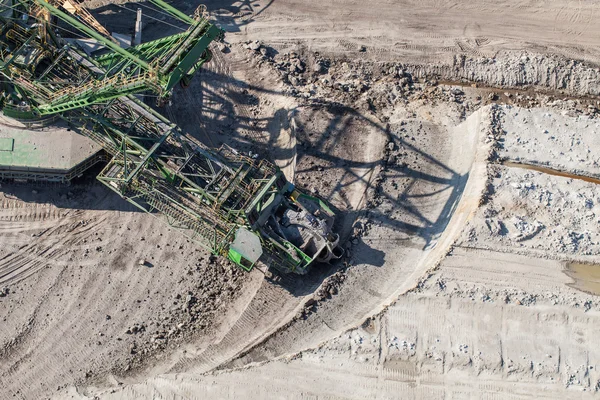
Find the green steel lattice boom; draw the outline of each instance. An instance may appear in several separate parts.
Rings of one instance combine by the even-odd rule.
[[[11,84],[5,86],[2,96],[4,114],[18,119],[39,118],[55,115],[69,122],[73,129],[100,144],[111,158],[98,177],[101,182],[141,209],[162,219],[213,253],[227,257],[243,268],[250,269],[259,261],[286,272],[305,273],[314,260],[325,262],[341,256],[338,236],[332,232],[334,214],[322,200],[301,193],[269,162],[249,159],[226,147],[214,152],[188,137],[177,127],[132,94],[150,92],[165,99],[179,82],[187,82],[204,63],[210,60],[209,43],[222,36],[222,31],[210,21],[201,7],[190,17],[159,0],[152,0],[153,4],[188,26],[187,31],[125,49],[121,48],[106,35],[81,7],[69,7],[59,2],[13,0],[9,10],[22,18],[0,17],[0,72]],[[69,44],[61,37],[58,22],[106,46],[103,54],[92,56]],[[84,23],[68,11],[86,16]]]

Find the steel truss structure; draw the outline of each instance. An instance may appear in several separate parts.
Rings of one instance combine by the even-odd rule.
[[[69,122],[75,131],[99,143],[112,158],[98,177],[99,181],[142,210],[162,219],[213,253],[227,257],[248,271],[259,261],[286,272],[305,273],[311,263],[340,257],[339,238],[332,230],[334,214],[322,200],[299,193],[270,162],[248,158],[227,147],[214,151],[189,138],[166,118],[133,95],[149,91],[164,99],[179,82],[186,83],[201,66],[210,59],[209,43],[222,35],[222,31],[209,21],[202,7],[191,18],[160,0],[151,0],[152,3],[189,27],[185,32],[124,49],[107,36],[108,32],[81,7],[71,1],[12,0],[10,12],[26,17],[15,18],[0,17],[0,73],[12,83],[3,94],[5,114],[23,120],[56,115]],[[56,19],[104,45],[104,54],[90,56],[62,39]]]

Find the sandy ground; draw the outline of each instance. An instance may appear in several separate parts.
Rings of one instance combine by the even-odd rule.
[[[558,113],[551,109],[524,109],[517,107],[503,109],[502,127],[506,132],[504,147],[499,153],[500,157],[523,163],[550,167],[557,170],[572,171],[576,173],[591,176],[598,176],[600,172],[600,157],[595,150],[600,146],[600,125],[597,119],[574,113],[568,109]]]
[[[248,275],[192,247],[186,240],[86,179],[68,188],[33,188],[3,184],[0,204],[0,394],[7,398],[131,399],[214,398],[588,398],[600,391],[597,327],[600,317],[600,291],[597,183],[580,177],[598,176],[598,92],[597,6],[590,2],[446,2],[335,1],[322,4],[297,0],[205,3],[228,33],[227,42],[186,92],[177,88],[164,113],[198,140],[215,147],[223,143],[274,160],[299,187],[324,197],[336,208],[347,254],[340,264],[318,268],[306,277],[278,277],[269,281],[257,270]],[[129,32],[136,3],[88,1],[91,10],[114,31]],[[145,37],[178,30],[168,16],[147,12],[163,22],[147,21]],[[193,2],[175,2],[178,7],[193,11]]]
[[[366,5],[362,1],[340,0],[324,3],[309,3],[299,0],[272,1],[265,0],[254,2],[237,2],[225,5],[221,2],[206,2],[210,10],[230,10],[239,5],[243,24],[234,19],[223,26],[228,30],[283,46],[300,42],[319,52],[355,53],[365,45],[370,56],[388,60],[427,61],[452,58],[457,53],[479,56],[494,56],[499,50],[525,50],[529,49],[556,52],[579,59],[598,60],[597,40],[600,30],[593,22],[597,10],[594,2],[534,1],[502,1],[479,0],[474,3],[444,0],[402,1],[375,0]]]

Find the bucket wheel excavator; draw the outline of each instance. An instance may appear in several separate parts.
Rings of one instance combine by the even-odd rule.
[[[110,158],[97,179],[138,208],[164,221],[213,254],[228,258],[242,268],[249,270],[259,263],[286,273],[305,274],[312,263],[329,261],[342,256],[338,235],[333,231],[334,213],[321,199],[304,194],[287,181],[282,172],[268,161],[249,158],[226,146],[216,150],[208,148],[187,135],[162,115],[141,101],[138,94],[149,93],[165,101],[176,85],[189,82],[202,65],[211,59],[210,43],[223,37],[223,31],[210,20],[204,8],[200,6],[191,17],[160,0],[150,0],[152,6],[187,26],[186,31],[129,47],[123,46],[76,0],[5,0],[0,11],[0,72],[4,80],[0,101],[4,116],[25,122],[61,119],[67,122],[72,130],[91,139],[103,148]],[[101,50],[90,54],[68,37],[69,33],[93,41]]]

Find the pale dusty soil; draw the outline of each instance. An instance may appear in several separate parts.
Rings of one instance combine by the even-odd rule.
[[[511,107],[503,108],[501,126],[505,133],[503,149],[499,152],[499,156],[510,160],[524,163],[548,166],[555,169],[574,172],[585,175],[594,176],[600,176],[600,156],[597,150],[600,146],[600,121],[587,115],[579,115],[571,109],[573,105],[567,102],[565,109],[560,112],[550,109],[524,109],[517,107]]]
[[[466,226],[460,245],[479,247],[485,246],[506,252],[521,252],[532,251],[541,256],[560,258],[568,257],[594,263],[600,251],[600,236],[598,230],[600,213],[598,188],[596,184],[570,178],[554,176],[535,171],[519,168],[494,167],[490,169],[494,191],[492,199],[479,210],[477,217]]]
[[[169,347],[173,350],[181,345],[184,337],[200,333],[202,338],[218,334],[219,326],[214,324],[216,315],[233,301],[232,294],[261,280],[261,274],[246,275],[226,264],[208,263],[206,254],[195,248],[182,237],[175,236],[156,219],[138,212],[101,187],[87,185],[61,189],[37,188],[35,195],[30,188],[3,186],[4,192],[0,201],[0,233],[3,245],[0,251],[0,285],[9,289],[8,295],[1,298],[2,320],[0,327],[0,347],[2,392],[24,398],[39,398],[40,393],[54,392],[63,384],[104,377],[109,372],[124,372],[136,366],[142,355],[147,363],[163,359],[165,355],[156,351]],[[188,294],[193,294],[199,304],[211,298],[213,289],[223,304],[206,303],[198,313],[184,304]],[[146,260],[147,266],[137,265],[140,259]],[[138,325],[140,332],[127,331]]]
[[[306,277],[280,277],[268,281],[257,271],[246,275],[224,263],[213,261],[173,232],[88,181],[64,190],[2,187],[0,281],[10,292],[0,299],[0,393],[17,398],[326,398],[581,398],[598,391],[598,297],[574,288],[575,277],[565,271],[567,261],[598,262],[598,197],[596,184],[498,164],[503,159],[543,165],[571,172],[597,175],[598,92],[597,6],[589,2],[449,2],[441,0],[413,2],[264,0],[253,2],[207,1],[207,5],[228,33],[225,53],[215,47],[215,57],[186,92],[178,89],[164,112],[199,141],[215,147],[223,143],[274,160],[298,186],[327,198],[339,212],[338,229],[343,233],[347,254],[341,264],[318,268]],[[133,26],[131,2],[87,1],[100,20],[125,33]],[[178,29],[156,21],[146,24],[146,38]],[[176,6],[192,11],[194,2],[174,2]],[[140,257],[152,263],[152,268],[137,265]],[[566,94],[588,96],[563,102]],[[585,275],[576,287],[591,287]],[[152,12],[152,16],[173,24],[173,20]]]
[[[323,340],[335,331],[350,299],[344,295],[353,290],[352,277],[361,266],[348,270],[348,279],[336,297],[320,305],[316,313],[292,325],[223,370],[203,376],[190,372],[153,378],[142,384],[123,388],[111,394],[103,393],[105,398],[142,398],[152,395],[160,398],[175,395],[192,398],[303,398],[315,396],[359,399],[374,395],[385,397],[443,398],[461,396],[516,398],[556,398],[558,392],[564,398],[591,398],[600,386],[598,340],[594,333],[600,314],[599,298],[570,287],[573,282],[560,259],[582,259],[555,245],[540,252],[537,237],[519,237],[518,242],[505,245],[503,235],[468,229],[473,225],[485,225],[485,218],[479,215],[505,199],[506,193],[516,189],[513,183],[529,181],[531,172],[496,167],[503,175],[492,180],[495,190],[474,216],[468,212],[466,218],[472,217],[464,231],[469,239],[459,240],[440,265],[411,291],[400,297],[382,312],[328,340]],[[539,205],[538,197],[514,195],[508,214],[524,214],[541,219],[549,214],[544,205]],[[534,178],[551,182],[553,192],[577,197],[591,185],[568,178],[539,176],[536,171]],[[467,197],[462,197],[453,218],[477,207],[477,200],[471,207]],[[467,187],[465,191],[484,193],[483,186]],[[589,262],[599,262],[597,256],[583,258]],[[362,237],[368,244],[370,235]],[[383,228],[372,229],[383,234]],[[485,176],[485,168],[479,174]]]
[[[211,11],[236,11],[241,14],[239,19],[223,19],[225,29],[241,34],[232,36],[231,41],[246,36],[259,39],[275,45],[284,46],[300,42],[319,52],[356,53],[361,45],[367,46],[367,56],[381,59],[411,61],[420,60],[431,61],[448,60],[458,53],[479,56],[493,56],[500,50],[530,50],[557,53],[598,62],[597,38],[600,34],[600,29],[594,22],[594,15],[598,13],[597,6],[593,2],[535,1],[503,1],[480,0],[473,2],[459,2],[446,0],[402,1],[376,0],[366,3],[355,0],[338,0],[326,2],[307,2],[300,0],[273,1],[264,0],[250,3],[238,2],[205,2]]]

